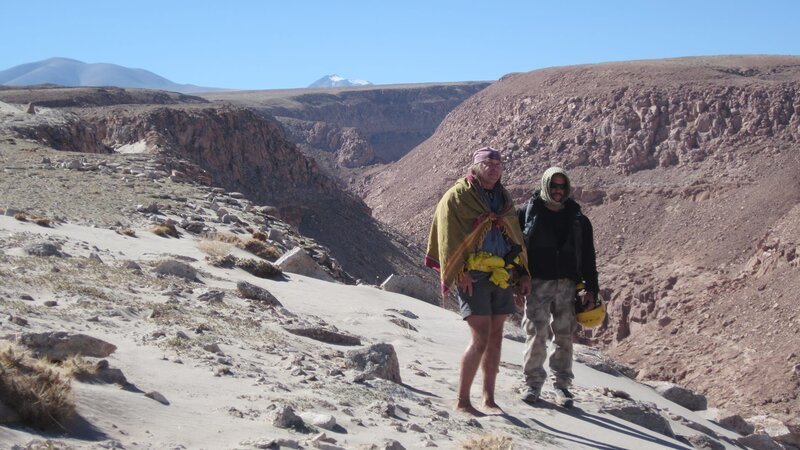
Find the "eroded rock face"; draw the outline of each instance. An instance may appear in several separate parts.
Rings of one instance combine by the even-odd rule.
[[[288,136],[293,142],[336,154],[337,165],[348,168],[360,167],[377,162],[391,162],[399,159],[431,135],[447,114],[460,103],[490,84],[483,82],[468,83],[452,83],[435,85],[413,85],[398,87],[377,87],[306,92],[281,96],[274,94],[261,98],[257,95],[230,92],[206,94],[207,99],[224,100],[252,107],[264,114],[275,117],[283,124]]]

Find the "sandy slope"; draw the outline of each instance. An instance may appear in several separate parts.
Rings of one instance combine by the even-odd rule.
[[[503,364],[498,378],[499,403],[507,409],[505,414],[477,418],[452,413],[458,360],[468,338],[467,328],[456,314],[402,295],[387,293],[370,286],[344,286],[289,273],[285,280],[260,279],[238,269],[219,269],[206,264],[194,238],[165,239],[139,229],[136,238],[124,237],[111,231],[70,224],[42,227],[0,216],[0,303],[8,313],[24,316],[30,322],[26,328],[3,321],[0,336],[32,331],[69,330],[89,334],[117,345],[118,350],[108,358],[111,366],[122,370],[129,381],[140,391],[123,390],[115,385],[72,383],[83,422],[73,425],[69,433],[47,434],[20,426],[0,426],[0,448],[47,438],[75,448],[253,448],[280,437],[303,443],[323,431],[335,440],[335,445],[350,448],[383,444],[388,439],[399,441],[406,449],[434,444],[449,449],[484,433],[511,437],[517,448],[687,448],[687,445],[596,410],[610,399],[601,395],[601,388],[623,389],[637,400],[655,403],[658,407],[702,424],[725,436],[735,435],[662,398],[649,387],[576,364],[578,408],[568,411],[544,402],[534,408],[517,400],[522,344],[508,339],[504,342]],[[344,370],[344,375],[331,375],[331,368],[341,367],[339,353],[353,348],[328,344],[289,334],[282,328],[288,324],[310,322],[361,337],[363,344],[390,342],[398,353],[403,385],[377,379],[361,384],[353,382],[354,371]],[[62,274],[69,273],[68,264],[83,265],[81,276],[96,287],[113,289],[109,300],[78,295],[93,306],[86,306],[63,291],[51,290],[46,283],[31,285],[32,273],[49,271],[51,266],[59,266]],[[270,423],[273,405],[292,404],[296,410],[334,415],[339,427],[305,434],[276,428]],[[167,289],[149,274],[148,263],[167,255],[191,257],[191,265],[201,271],[200,282],[169,279]],[[268,289],[283,303],[284,310],[254,307],[235,294],[235,282],[244,280]],[[58,237],[71,258],[47,259],[19,255],[23,243]],[[218,356],[198,349],[196,346],[213,339],[231,361],[232,375],[215,376]],[[173,305],[180,310],[180,319],[163,322],[147,318],[154,305]],[[222,305],[201,304],[194,297],[212,287],[227,292]],[[418,319],[406,318],[418,331],[404,329],[388,321],[394,310],[412,312]],[[120,274],[115,268],[122,260],[137,260],[144,270],[144,275]],[[189,335],[191,344],[183,346],[169,345],[170,339],[154,338],[156,330],[172,337],[179,330]],[[395,417],[381,417],[377,412],[376,401],[398,405]],[[242,324],[249,319],[259,323],[251,329],[214,321],[215,317],[237,318]],[[170,401],[164,406],[142,394],[157,390]],[[673,431],[684,435],[698,434],[673,421]],[[210,324],[211,331],[199,335],[193,329],[198,322]],[[104,264],[96,266],[88,261],[88,252],[100,254]],[[58,300],[58,307],[48,308],[41,305],[50,298]],[[291,375],[299,366],[314,377]],[[32,294],[33,303],[19,300],[20,293]],[[192,289],[175,295],[175,286]],[[98,314],[99,322],[85,321]]]

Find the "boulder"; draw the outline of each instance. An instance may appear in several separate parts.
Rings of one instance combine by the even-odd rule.
[[[116,346],[105,341],[83,334],[77,334],[64,331],[35,333],[28,333],[21,335],[17,342],[32,351],[36,357],[45,357],[53,361],[62,361],[72,355],[87,357],[105,358],[116,350]]]
[[[779,443],[796,447],[800,447],[800,435],[798,427],[793,421],[788,422],[793,427],[794,431],[784,422],[776,418],[764,415],[749,417],[747,421],[755,426],[756,430],[767,434],[772,438]]]
[[[299,430],[305,428],[305,424],[302,418],[296,414],[291,406],[284,405],[284,406],[278,408],[273,417],[272,424],[276,427],[285,429],[290,428]]]
[[[743,419],[740,415],[721,412],[718,415],[716,421],[722,426],[727,429],[735,432],[743,436],[751,434],[755,431],[755,427]]]
[[[297,247],[287,252],[276,261],[275,265],[279,266],[283,271],[302,275],[326,281],[333,282],[334,280],[307,252],[300,247]]]
[[[237,282],[237,290],[242,297],[246,299],[255,300],[270,306],[283,306],[278,299],[267,290],[263,288],[244,281]]]
[[[675,436],[668,420],[660,414],[657,409],[646,404],[638,402],[634,402],[626,405],[610,405],[602,407],[598,412],[609,414],[619,418],[672,438],[676,437]]]
[[[185,279],[189,281],[197,281],[197,271],[193,267],[186,263],[172,259],[162,260],[156,267],[155,272],[160,275],[174,276]]]
[[[336,418],[329,414],[323,414],[310,412],[300,413],[300,416],[305,423],[309,423],[320,428],[328,430],[333,430],[337,425]]]
[[[699,411],[707,409],[707,399],[702,395],[685,388],[672,383],[662,382],[654,386],[656,391],[665,398],[692,411]]]
[[[56,245],[48,242],[41,243],[31,244],[24,247],[24,251],[29,255],[34,256],[46,257],[53,256],[59,257],[63,256]]]
[[[364,349],[351,351],[346,354],[346,366],[349,368],[354,368],[361,371],[365,378],[370,378],[377,377],[400,384],[402,382],[400,374],[399,363],[395,350],[391,344],[383,343],[378,343]]]
[[[441,297],[435,284],[426,282],[418,276],[414,275],[405,275],[391,274],[379,287],[386,291],[405,295],[422,300],[426,302],[436,304]]]
[[[763,433],[756,433],[736,439],[736,442],[742,445],[755,450],[784,450],[784,447],[775,442],[775,440],[767,434]]]

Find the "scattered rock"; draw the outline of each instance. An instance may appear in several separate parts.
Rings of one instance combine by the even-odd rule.
[[[294,273],[326,281],[333,282],[334,280],[302,247],[297,247],[287,252],[276,261],[275,265],[279,266],[284,272]]]
[[[639,402],[623,405],[614,405],[604,406],[600,408],[599,412],[609,414],[619,418],[672,438],[675,437],[668,420],[660,414],[656,408]]]
[[[151,391],[144,394],[147,397],[157,401],[162,404],[165,405],[169,405],[170,403],[162,394],[157,391]]]
[[[717,422],[725,428],[744,436],[751,434],[755,431],[755,426],[745,421],[740,415],[723,413],[718,416]]]
[[[656,391],[665,398],[692,411],[698,411],[707,409],[707,399],[703,395],[695,393],[690,390],[672,383],[660,382],[654,385]]]
[[[258,301],[269,306],[280,307],[282,305],[278,299],[267,290],[253,284],[243,281],[237,282],[237,289],[242,298]]]
[[[213,303],[214,302],[221,302],[225,295],[225,291],[215,290],[212,289],[198,296],[198,301]]]
[[[300,416],[305,423],[309,423],[320,428],[328,430],[333,430],[337,425],[336,418],[329,414],[323,414],[308,412],[304,413],[301,413]]]
[[[402,328],[417,332],[417,328],[412,325],[407,321],[400,318],[395,317],[391,317],[389,321]]]
[[[63,331],[55,332],[27,333],[20,336],[17,341],[28,349],[38,357],[45,357],[53,361],[62,361],[73,355],[88,357],[104,358],[116,351],[116,346],[105,341],[83,334],[79,334]]]
[[[697,449],[720,450],[724,450],[725,446],[708,436],[703,434],[696,435],[692,435],[685,438],[693,447]]]
[[[354,350],[346,353],[346,367],[360,370],[365,377],[375,377],[380,378],[400,384],[402,382],[400,374],[399,363],[394,347],[390,344],[384,343],[379,343],[361,350]]]
[[[331,330],[315,327],[284,327],[285,330],[293,334],[306,337],[323,342],[339,345],[361,345],[361,341],[358,337],[342,333],[335,329]]]
[[[436,304],[441,297],[435,284],[426,281],[415,275],[405,275],[391,274],[379,287],[385,291],[398,293],[419,299],[427,302]]]
[[[57,246],[51,243],[47,242],[31,244],[25,246],[24,251],[28,254],[33,256],[48,257],[52,256],[59,257],[63,257],[63,254],[59,250]]]
[[[750,435],[737,438],[736,442],[742,445],[755,450],[784,450],[784,447],[780,445],[771,437],[767,434],[763,433],[750,434]]]
[[[285,405],[278,408],[273,416],[272,423],[276,427],[285,429],[290,428],[297,430],[303,430],[306,426],[302,418],[297,415],[292,407],[287,405]]]
[[[167,276],[174,276],[185,279],[189,281],[197,281],[197,270],[188,264],[174,259],[168,259],[160,262],[155,268],[155,272],[160,275]]]

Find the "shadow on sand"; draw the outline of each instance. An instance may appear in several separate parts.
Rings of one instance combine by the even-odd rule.
[[[635,449],[640,448],[642,444],[637,444],[637,440],[643,441],[666,448],[677,449],[691,449],[691,448],[650,435],[627,425],[598,415],[589,413],[577,407],[566,409],[541,400],[535,406],[541,409],[550,409],[576,418],[596,426],[604,428],[616,434],[623,434],[631,438],[631,444],[627,447],[620,447],[604,443],[586,436],[579,435],[555,428],[532,417],[528,419],[542,429],[563,440],[603,450]]]

